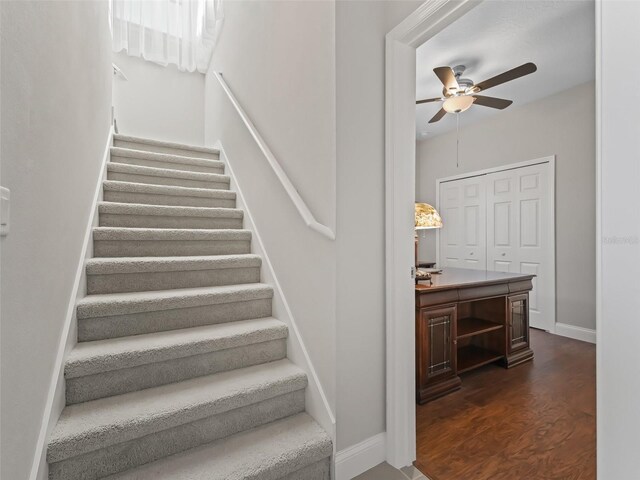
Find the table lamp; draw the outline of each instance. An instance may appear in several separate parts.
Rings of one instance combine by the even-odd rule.
[[[415,203],[415,266],[418,267],[418,235],[417,231],[427,229],[442,228],[443,224],[441,217],[434,207],[425,203]]]

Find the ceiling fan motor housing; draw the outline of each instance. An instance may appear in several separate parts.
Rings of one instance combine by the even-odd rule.
[[[443,89],[443,94],[445,98],[453,96],[469,94],[476,93],[476,89],[474,89],[474,82],[470,79],[461,77],[464,72],[466,68],[464,65],[458,65],[452,68],[459,88],[452,87],[448,90],[445,86]]]

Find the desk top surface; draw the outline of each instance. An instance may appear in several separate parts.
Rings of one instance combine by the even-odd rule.
[[[459,288],[464,288],[530,280],[536,275],[526,274],[497,272],[491,271],[454,268],[444,268],[441,274],[432,274],[432,284],[430,285],[428,280],[420,281],[415,287],[417,293],[425,293],[429,291],[435,291]]]

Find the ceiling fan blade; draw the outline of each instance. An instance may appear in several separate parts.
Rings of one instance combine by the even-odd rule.
[[[459,85],[456,79],[455,75],[453,71],[450,67],[446,66],[444,67],[437,67],[433,69],[434,72],[443,84],[447,90],[455,90],[459,89]]]
[[[417,101],[416,100],[416,104],[431,103],[429,102],[441,101],[441,99],[440,97],[436,97],[436,98],[425,99]]]
[[[475,86],[478,92],[479,92],[516,79],[535,72],[538,69],[534,63],[529,62],[491,78],[477,84]]]
[[[443,109],[441,108],[429,121],[428,123],[434,123],[440,120],[445,116],[447,112]]]
[[[474,104],[493,108],[502,110],[506,108],[513,103],[511,100],[508,100],[499,98],[484,96],[474,95],[475,100]]]

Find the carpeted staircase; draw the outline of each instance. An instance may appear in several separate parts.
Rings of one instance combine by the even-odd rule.
[[[99,204],[99,226],[93,230],[94,256],[86,265],[88,295],[77,304],[77,344],[65,361],[66,406],[49,440],[47,455],[51,480],[133,479],[140,480],[329,479],[332,443],[325,431],[305,412],[306,373],[286,359],[287,325],[271,316],[273,289],[260,281],[261,257],[251,254],[251,232],[243,229],[243,211],[235,208],[235,193],[229,190],[230,181],[215,150],[116,135],[104,187],[104,201]]]

